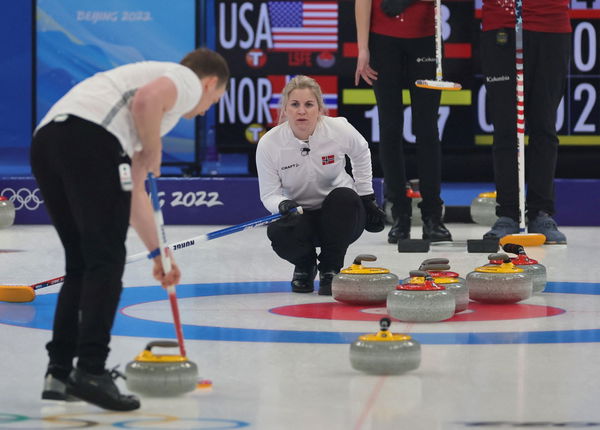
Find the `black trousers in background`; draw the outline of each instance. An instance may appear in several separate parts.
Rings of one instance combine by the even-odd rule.
[[[403,128],[404,108],[402,100],[402,89],[408,85],[411,99],[413,133],[416,137],[416,148],[420,189],[423,201],[419,204],[424,217],[441,216],[443,202],[440,197],[441,185],[441,149],[437,124],[440,99],[440,91],[416,87],[414,83],[418,79],[435,79],[435,45],[433,37],[404,39],[370,33],[369,45],[371,66],[379,75],[373,86],[378,108],[380,137],[379,150],[380,162],[383,170],[386,193],[386,199],[393,203],[392,212],[395,218],[401,214],[411,214],[411,200],[406,195],[406,186],[407,178],[403,145]]]
[[[103,371],[109,351],[110,334],[122,288],[121,278],[123,274],[126,254],[125,243],[129,222],[131,193],[122,191],[118,171],[118,164],[130,161],[122,152],[121,146],[115,136],[96,124],[71,116],[66,121],[49,123],[37,132],[33,140],[31,150],[31,166],[52,221],[64,248],[66,263],[65,281],[60,291],[55,312],[52,339],[47,345],[51,365],[56,365],[68,369],[72,368],[74,358],[78,357],[77,366],[89,372],[98,373]]]
[[[335,188],[324,200],[321,209],[315,210],[305,210],[302,215],[276,221],[268,226],[267,234],[272,243],[273,250],[282,258],[295,265],[306,267],[315,264],[318,257],[319,262],[318,267],[321,272],[332,271],[338,272],[344,265],[344,258],[349,245],[357,240],[364,230],[365,222],[365,212],[361,199],[355,191],[349,188]],[[316,247],[320,247],[320,253],[317,258]]]
[[[556,111],[564,94],[571,50],[571,33],[548,33],[524,31],[524,104],[527,133],[529,137],[525,158],[525,170],[527,186],[526,204],[527,216],[532,219],[542,210],[552,215],[555,211],[554,194],[554,183],[559,143],[555,126],[557,115]],[[508,36],[506,43],[498,42],[497,31],[489,31],[481,33],[481,48],[482,66],[488,97],[488,108],[494,128],[493,158],[498,207],[496,212],[498,216],[505,216],[519,220],[519,199],[517,156],[518,144],[516,130],[515,29],[502,29]]]

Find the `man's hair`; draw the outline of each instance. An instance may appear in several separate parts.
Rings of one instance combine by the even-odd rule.
[[[220,54],[210,49],[202,47],[195,50],[189,53],[179,63],[189,68],[200,78],[211,76],[216,76],[218,79],[218,87],[222,87],[228,83],[230,72],[226,61]]]

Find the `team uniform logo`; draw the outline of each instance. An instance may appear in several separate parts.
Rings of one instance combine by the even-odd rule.
[[[322,157],[322,165],[327,165],[336,163],[335,162],[335,157],[332,153],[331,155],[323,156]]]

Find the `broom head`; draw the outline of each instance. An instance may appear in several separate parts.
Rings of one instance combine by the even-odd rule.
[[[0,301],[20,303],[33,301],[35,297],[35,293],[34,289],[29,286],[23,285],[0,285]]]
[[[438,80],[418,80],[414,83],[417,87],[430,89],[441,90],[450,90],[454,91],[461,90],[462,86],[458,83],[451,82]]]
[[[520,245],[524,247],[527,246],[539,246],[543,245],[546,241],[545,235],[538,233],[520,233],[518,234],[513,234],[502,237],[499,241],[500,244],[503,245],[510,243]]]

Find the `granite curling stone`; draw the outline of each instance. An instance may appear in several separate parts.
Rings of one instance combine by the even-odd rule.
[[[352,305],[378,305],[385,304],[388,293],[397,286],[399,281],[398,277],[387,269],[372,267],[363,267],[362,261],[377,261],[375,255],[361,254],[356,257],[352,265],[334,276],[332,283],[332,295],[334,299],[340,302]]]
[[[461,312],[467,309],[469,301],[468,290],[466,283],[466,279],[462,277],[456,272],[450,270],[449,260],[446,258],[433,258],[422,261],[419,270],[427,271],[432,277],[435,283],[440,284],[446,287],[446,289],[455,295],[456,303],[456,313]]]
[[[523,246],[516,244],[507,243],[503,245],[503,250],[508,253],[516,254],[516,257],[511,258],[512,263],[517,267],[522,269],[532,277],[533,293],[542,292],[545,288],[547,281],[547,271],[546,267],[538,262],[538,261],[527,256]],[[495,264],[499,264],[502,262],[494,261]]]
[[[462,278],[455,272],[449,271],[450,266],[446,265],[430,265],[428,270],[424,270],[432,277],[434,283],[443,287],[454,296],[455,302],[455,313],[461,312],[468,309],[469,301],[469,292],[466,284],[466,280]],[[412,276],[418,271],[412,271],[408,274],[411,276],[402,281],[403,284],[416,284],[425,282],[425,278],[416,276]]]
[[[389,327],[391,323],[390,318],[382,318],[380,321],[380,332],[373,334],[361,335],[356,341],[351,344],[349,356],[352,367],[356,370],[362,371],[369,374],[384,375],[400,374],[418,368],[421,360],[421,348],[420,343],[408,335],[402,334],[394,334],[389,331]]]
[[[154,341],[147,344],[146,349],[139,354],[133,361],[127,364],[125,372],[127,388],[131,391],[143,395],[155,397],[171,397],[192,391],[196,388],[198,380],[198,370],[196,364],[181,355],[155,355],[152,351],[153,347],[170,348],[178,348],[178,343],[171,341]]]
[[[4,196],[0,196],[0,229],[9,227],[13,225],[15,217],[15,209],[14,205],[11,200]]]
[[[456,301],[454,295],[446,290],[445,287],[436,284],[427,272],[415,271],[410,274],[424,279],[424,283],[414,283],[402,284],[388,294],[387,301],[387,311],[389,315],[401,321],[416,322],[435,322],[445,320],[452,317],[455,312],[456,306]]]
[[[477,197],[472,200],[470,207],[470,214],[473,221],[474,222],[480,225],[491,226],[495,223],[498,218],[496,212],[497,203],[496,201],[497,193],[495,192],[488,192],[480,193]]]
[[[522,269],[515,267],[510,258],[505,254],[491,254],[487,257],[490,262],[500,260],[501,264],[490,264],[476,268],[466,276],[470,299],[481,303],[504,304],[509,304],[516,303],[531,297],[533,291],[532,284],[532,277]]]

